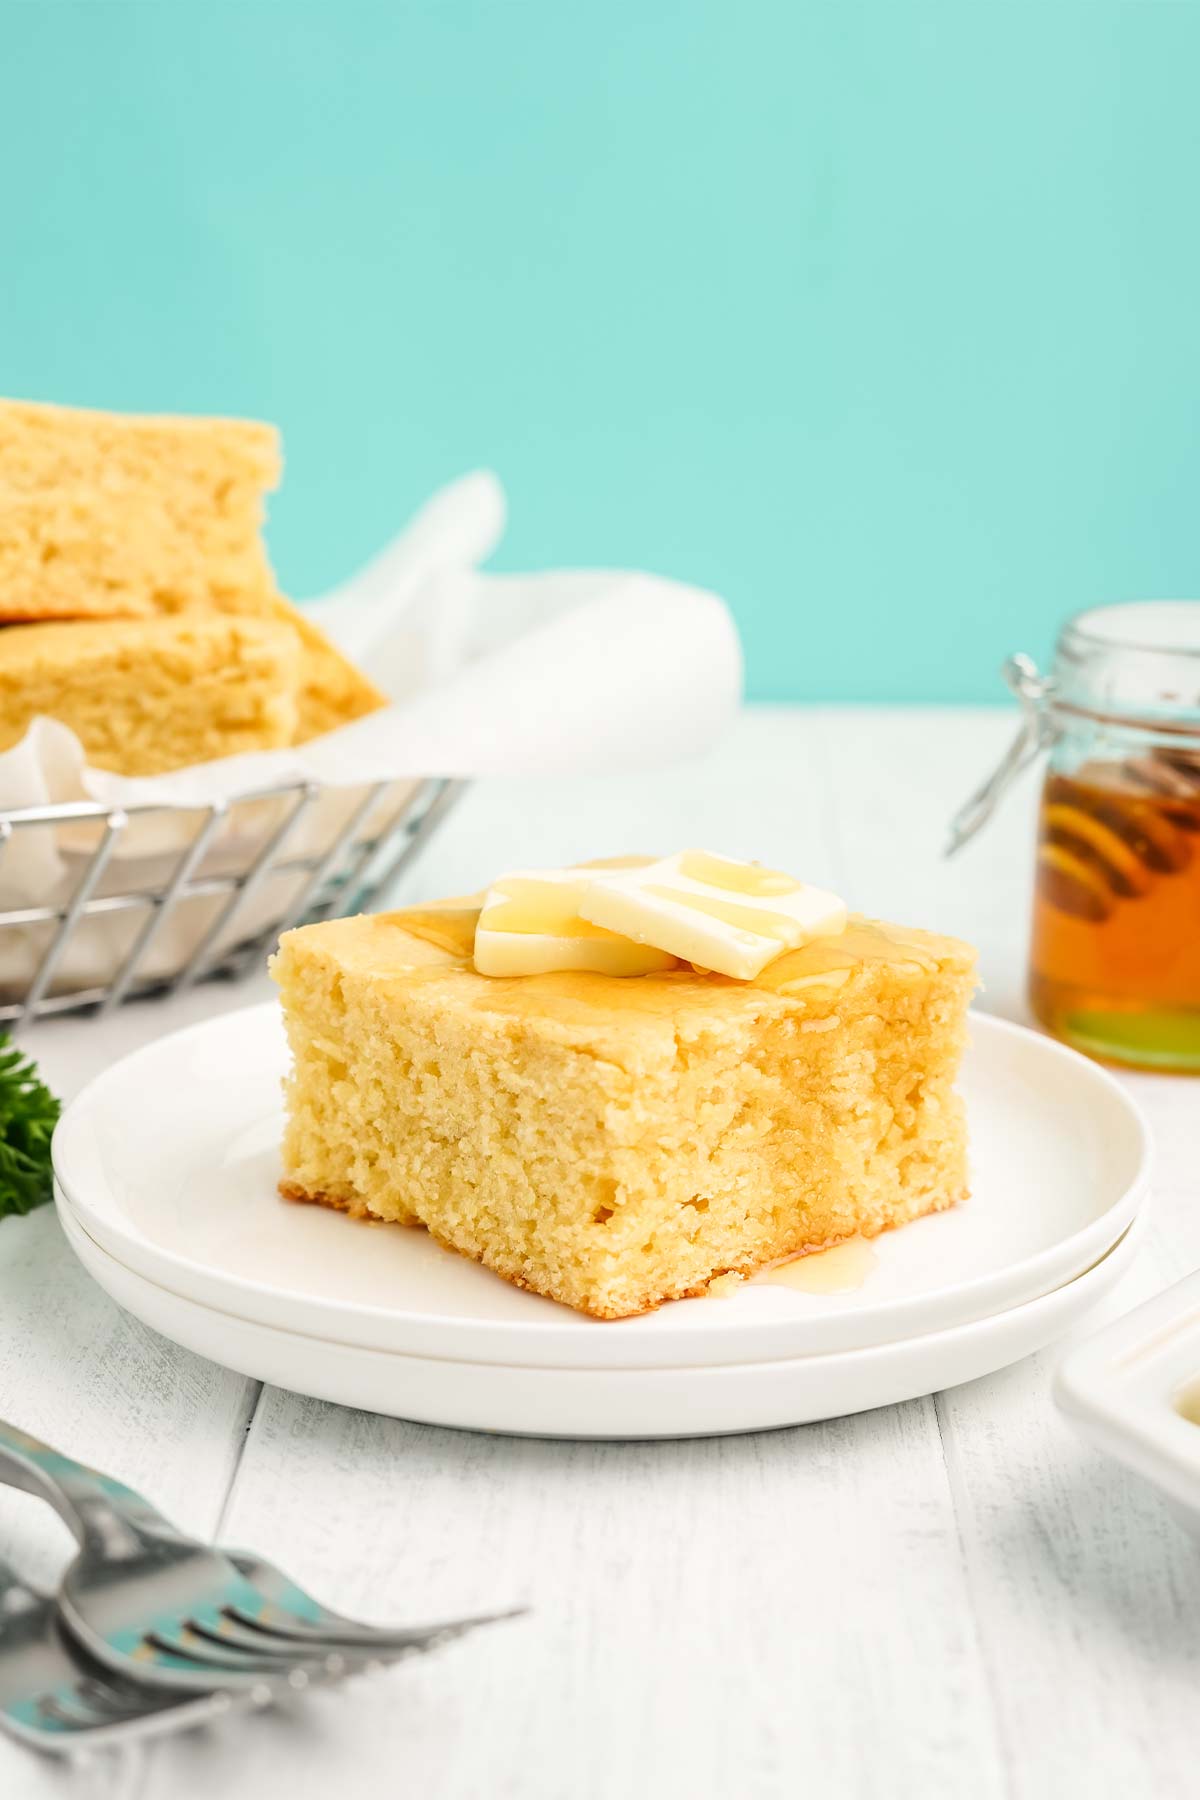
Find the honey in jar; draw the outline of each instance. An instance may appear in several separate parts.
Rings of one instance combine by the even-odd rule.
[[[1056,1034],[1101,1057],[1163,1067],[1200,1068],[1200,753],[1152,752],[1123,764],[1086,763],[1070,775],[1049,773],[1041,799],[1030,958],[1030,1001],[1037,1018]]]
[[[1060,635],[1052,675],[1043,679],[1027,658],[1013,658],[1005,671],[1026,712],[1022,731],[1000,770],[958,816],[956,844],[977,829],[1013,776],[1043,751],[1050,752],[1039,807],[1029,967],[1029,997],[1033,1013],[1055,1036],[1104,1061],[1200,1075],[1200,602],[1144,602],[1092,610],[1071,620]]]

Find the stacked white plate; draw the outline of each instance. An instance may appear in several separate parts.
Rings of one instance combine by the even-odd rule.
[[[241,1372],[306,1394],[399,1417],[458,1427],[570,1437],[662,1437],[745,1431],[811,1421],[910,1399],[993,1371],[1055,1340],[1112,1287],[1133,1256],[1149,1170],[1146,1127],[1125,1090],[1105,1072],[1046,1037],[976,1014],[962,1080],[972,1132],[972,1198],[963,1206],[877,1239],[859,1285],[806,1292],[762,1277],[728,1295],[674,1302],[638,1319],[599,1323],[511,1286],[413,1230],[362,1222],[277,1198],[285,1046],[277,1008],[269,1005],[227,1015],[163,1039],[106,1070],[69,1106],[53,1141],[61,1223],[82,1262],[120,1305],[177,1343]]]

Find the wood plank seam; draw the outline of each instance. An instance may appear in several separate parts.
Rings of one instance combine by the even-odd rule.
[[[213,1530],[213,1543],[220,1543],[232,1505],[234,1494],[243,1465],[249,1440],[263,1398],[265,1383],[255,1381],[250,1383],[244,1417],[240,1425],[240,1440],[235,1447],[235,1454],[229,1477]]]
[[[991,1646],[983,1629],[979,1605],[979,1583],[966,1525],[970,1507],[966,1484],[959,1464],[952,1425],[945,1411],[943,1393],[935,1393],[931,1399],[946,1480],[951,1502],[976,1655],[983,1678],[992,1727],[998,1751],[996,1766],[1007,1800],[1015,1800],[1016,1792],[1011,1773],[1016,1752],[1008,1737],[1003,1709],[1000,1702],[1000,1686]]]

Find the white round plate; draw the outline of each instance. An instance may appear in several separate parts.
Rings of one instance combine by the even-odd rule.
[[[59,1203],[63,1228],[85,1267],[120,1305],[176,1343],[251,1377],[324,1400],[429,1424],[532,1436],[635,1439],[719,1435],[804,1424],[910,1400],[994,1372],[1054,1342],[1109,1291],[1130,1263],[1141,1228],[1139,1220],[1093,1268],[1053,1292],[980,1321],[882,1346],[825,1355],[697,1368],[563,1369],[467,1362],[390,1353],[280,1330],[183,1299],[130,1270],[94,1243],[68,1208]]]
[[[516,1288],[414,1229],[355,1221],[320,1207],[286,1203],[277,1194],[286,1051],[278,1008],[270,1004],[204,1022],[133,1053],[93,1081],[68,1108],[55,1133],[52,1156],[61,1190],[91,1238],[128,1268],[180,1296],[254,1323],[386,1352],[478,1363],[588,1369],[675,1367],[770,1360],[865,1347],[969,1322],[1045,1294],[1094,1265],[1129,1227],[1145,1191],[1148,1139],[1137,1108],[1114,1078],[1052,1039],[976,1014],[962,1081],[970,1120],[973,1196],[966,1204],[879,1238],[873,1269],[856,1291],[814,1295],[760,1280],[726,1297],[677,1301],[636,1319],[602,1323]]]

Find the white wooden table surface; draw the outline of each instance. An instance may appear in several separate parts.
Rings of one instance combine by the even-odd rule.
[[[1052,1353],[928,1400],[826,1424],[726,1440],[577,1444],[463,1434],[360,1414],[257,1385],[174,1347],[116,1309],[75,1263],[50,1211],[0,1225],[0,1413],[142,1488],[186,1527],[265,1550],[335,1606],[370,1617],[425,1617],[525,1598],[532,1615],[426,1660],[276,1715],[65,1770],[0,1740],[0,1796],[104,1796],[106,1800],[328,1800],[328,1796],[562,1797],[769,1796],[1167,1800],[1199,1791],[1200,1558],[1152,1494],[1076,1441],[1048,1401]],[[640,779],[485,783],[471,792],[397,898],[471,889],[502,868],[699,842],[796,870],[870,911],[963,934],[980,945],[988,1008],[1021,1018],[1032,786],[952,865],[939,860],[946,816],[1004,743],[1013,721],[1003,712],[758,709],[706,760]],[[1156,1205],[1147,1247],[1104,1316],[1127,1307],[1200,1263],[1200,1086],[1131,1076],[1157,1135]],[[112,1023],[52,1021],[27,1036],[51,1083],[65,1096],[119,1054],[185,1022],[264,997],[266,980],[125,1009]],[[47,1579],[66,1556],[67,1534],[35,1500],[0,1489],[0,1552]]]

